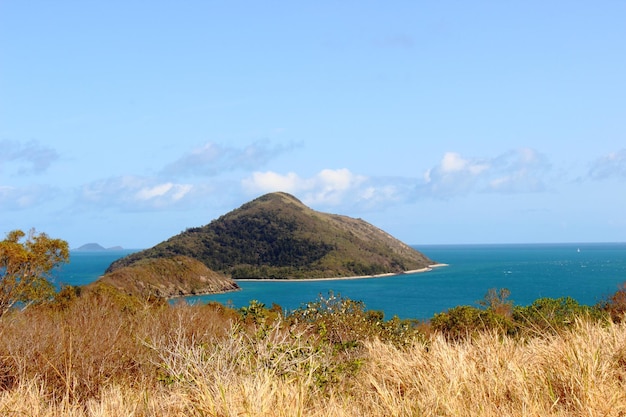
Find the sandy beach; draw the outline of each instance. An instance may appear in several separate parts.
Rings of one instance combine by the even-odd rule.
[[[373,275],[354,276],[346,277],[315,278],[289,279],[291,278],[279,279],[272,279],[258,278],[248,279],[250,278],[235,279],[236,282],[257,281],[269,281],[292,282],[302,282],[325,281],[353,280],[362,279],[368,279],[386,277],[396,276],[428,272],[435,268],[448,266],[448,264],[441,264],[434,264],[424,268],[414,270],[410,270],[399,273],[389,273]]]

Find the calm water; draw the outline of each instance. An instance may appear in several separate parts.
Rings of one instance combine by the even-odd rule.
[[[188,298],[194,302],[205,302],[211,300],[232,304],[237,307],[247,305],[251,299],[259,300],[269,306],[274,302],[290,310],[331,291],[352,299],[364,301],[367,308],[385,311],[385,317],[417,318],[426,319],[437,313],[458,305],[476,305],[489,288],[508,288],[515,303],[525,305],[541,297],[571,296],[584,304],[594,304],[603,297],[614,292],[619,284],[626,281],[626,243],[593,244],[466,245],[424,245],[415,247],[432,259],[450,266],[435,269],[431,272],[372,279],[306,282],[288,281],[266,281],[238,282],[242,288],[239,292]],[[112,261],[132,251],[112,253],[72,253],[71,264],[65,266],[59,274],[59,279],[68,284],[79,285],[95,280]]]
[[[113,250],[109,251],[70,251],[70,262],[61,266],[61,268],[55,272],[55,283],[58,285],[84,285],[94,281],[101,276],[112,262],[138,250]]]

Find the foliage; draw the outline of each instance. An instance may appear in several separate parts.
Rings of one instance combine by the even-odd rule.
[[[458,306],[441,313],[435,314],[430,323],[432,330],[440,332],[447,338],[451,340],[459,340],[475,336],[486,331],[494,331],[503,334],[511,334],[515,332],[517,328],[516,324],[512,318],[513,302],[508,299],[510,292],[507,288],[497,289],[493,288],[488,290],[483,299],[477,302],[483,309],[471,306]]]
[[[111,272],[124,266],[128,266],[147,258],[169,258],[181,255],[199,260],[212,270],[227,274],[234,278],[319,278],[341,276],[368,275],[418,269],[433,263],[420,253],[397,241],[385,233],[361,220],[313,211],[294,197],[284,193],[271,193],[250,202],[202,227],[189,228],[183,232],[149,249],[135,253],[113,263],[106,272]]]
[[[562,297],[558,298],[541,298],[536,300],[531,304],[527,306],[518,306],[513,309],[513,319],[521,325],[525,330],[534,332],[540,334],[549,334],[573,326],[577,319],[583,319],[600,320],[605,318],[604,313],[600,310],[595,308],[580,304],[574,299],[570,297]]]
[[[59,239],[53,239],[44,233],[37,234],[33,228],[27,234],[20,230],[16,230],[9,232],[4,240],[0,242],[0,316],[4,314],[19,302],[24,306],[47,299],[53,295],[54,287],[50,280],[52,270],[61,264],[69,261],[69,250],[67,242]]]
[[[489,329],[493,329],[498,327],[498,316],[490,311],[486,311],[470,306],[458,306],[441,313],[435,314],[431,321],[432,329],[441,333],[451,340],[459,340],[476,335]]]
[[[282,315],[282,311],[281,307],[274,303],[270,309],[266,308],[265,304],[256,300],[250,300],[249,305],[240,308],[239,312],[243,321],[248,324],[263,325],[270,323],[278,319]]]
[[[385,322],[383,312],[378,311],[366,310],[365,305],[362,301],[356,301],[334,294],[331,290],[328,297],[320,295],[317,300],[306,304],[291,313],[288,318],[291,322],[304,323],[312,325],[315,333],[330,343],[341,349],[358,347],[364,340],[379,339],[403,346],[410,345],[415,339],[424,336],[418,331],[417,320],[402,320],[396,317]]]
[[[508,289],[490,289],[478,303],[482,308],[470,306],[458,306],[434,315],[430,322],[431,329],[440,332],[449,340],[460,340],[480,335],[486,331],[495,332],[502,335],[517,336],[544,335],[553,334],[573,326],[577,320],[606,321],[608,315],[606,311],[601,308],[581,305],[571,297],[551,298],[541,298],[536,300],[528,306],[515,306],[512,301],[508,300],[510,293]],[[611,298],[621,300],[619,292]],[[611,308],[604,305],[607,312]],[[617,304],[612,308],[617,309]]]

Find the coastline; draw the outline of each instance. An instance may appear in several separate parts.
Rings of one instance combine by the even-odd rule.
[[[289,278],[282,279],[260,278],[247,278],[235,279],[236,282],[256,282],[260,281],[281,282],[304,282],[327,281],[355,280],[362,279],[368,279],[397,276],[429,272],[436,268],[450,266],[447,264],[439,263],[430,265],[424,268],[413,270],[404,271],[399,273],[389,273],[373,275],[354,276],[346,277],[315,278],[303,278],[299,279]]]
[[[343,277],[319,278],[304,278],[300,279],[288,278],[283,279],[259,278],[250,278],[234,279],[235,282],[305,282],[328,281],[338,281],[349,280],[370,279],[415,274],[429,272],[436,268],[445,267],[449,266],[449,264],[441,263],[437,263],[424,268],[413,270],[409,270],[397,273],[390,273],[370,275]],[[211,295],[222,294],[241,291],[241,287],[236,289],[217,292],[198,292],[194,294],[181,294],[165,297],[168,300],[172,300],[189,297],[196,296]]]
[[[191,294],[181,294],[163,297],[167,300],[174,300],[182,298],[193,297],[197,296],[212,295],[224,294],[228,293],[237,292],[243,290],[240,288],[235,288],[237,289],[219,291],[217,292],[204,292],[204,291]]]

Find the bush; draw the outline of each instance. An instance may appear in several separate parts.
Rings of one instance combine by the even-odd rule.
[[[470,306],[458,306],[441,313],[435,314],[431,321],[432,330],[441,332],[448,340],[462,340],[476,335],[481,332],[489,330],[494,330],[504,333],[508,333],[511,325],[504,317],[491,310],[483,310]]]
[[[489,331],[495,331],[502,334],[513,334],[516,330],[516,324],[512,318],[513,302],[508,299],[510,292],[507,288],[499,289],[490,289],[482,300],[477,303],[484,308],[482,309],[470,306],[458,306],[441,313],[435,314],[430,323],[432,330],[439,331],[449,340],[459,340],[474,336],[480,332]]]
[[[515,307],[513,313],[513,319],[527,332],[533,332],[537,334],[553,334],[565,328],[572,327],[578,318],[586,319],[599,320],[606,317],[603,312],[595,308],[579,304],[576,300],[570,297],[561,297],[559,298],[541,298],[534,301],[531,305],[523,307]]]
[[[311,324],[315,333],[330,343],[342,348],[356,347],[362,342],[376,338],[399,345],[409,345],[413,339],[424,336],[418,331],[417,320],[402,320],[396,317],[388,321],[384,321],[384,313],[380,311],[366,310],[365,305],[362,301],[355,301],[335,294],[331,291],[327,298],[320,295],[316,301],[305,304],[299,309],[291,313],[288,318],[292,322]]]
[[[265,304],[256,300],[250,300],[249,305],[242,307],[238,310],[243,321],[247,324],[264,325],[272,322],[279,318],[282,314],[282,309],[278,304],[273,304],[271,308],[266,308]]]

